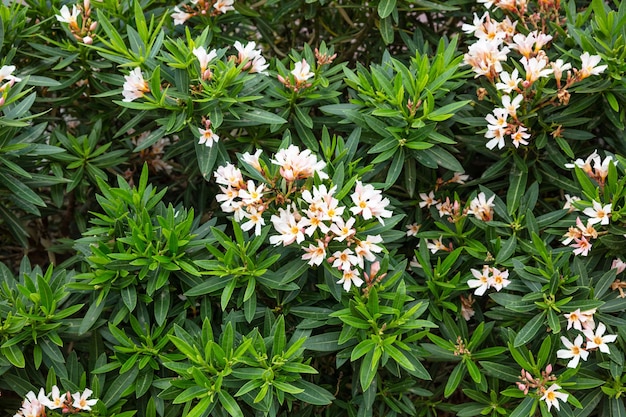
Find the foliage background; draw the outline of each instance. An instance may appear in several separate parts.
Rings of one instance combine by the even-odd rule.
[[[0,403],[6,413],[14,413],[26,392],[55,384],[72,391],[89,387],[100,400],[94,412],[108,416],[291,415],[365,416],[374,415],[548,415],[541,391],[525,395],[515,385],[523,368],[538,378],[550,363],[557,382],[571,395],[558,415],[624,415],[624,300],[613,260],[624,258],[624,48],[626,9],[622,2],[529,1],[529,16],[556,8],[560,19],[538,20],[553,38],[548,55],[577,65],[584,51],[600,56],[607,71],[571,87],[569,105],[543,105],[557,93],[553,80],[538,83],[523,116],[534,135],[529,146],[486,149],[485,120],[500,96],[493,86],[461,63],[473,39],[460,28],[485,11],[484,4],[465,1],[235,1],[235,11],[193,17],[183,25],[173,25],[171,1],[93,1],[90,19],[98,22],[91,45],[75,38],[68,25],[55,18],[64,2],[27,0],[0,6],[0,64],[14,66],[21,81],[3,90],[0,124]],[[329,267],[310,268],[296,249],[268,245],[269,225],[260,238],[243,231],[219,207],[213,170],[259,148],[268,156],[290,144],[311,149],[326,161],[328,174],[339,189],[358,180],[376,185],[390,201],[395,216],[374,230],[385,238],[380,282],[344,293]],[[617,338],[608,355],[597,352],[574,370],[556,357],[563,336],[574,337],[563,314],[592,308]],[[594,200],[612,204],[611,224],[603,228],[588,257],[577,256],[559,241],[579,215],[563,208],[566,194],[582,197],[581,210]],[[479,192],[495,197],[494,220],[486,222],[468,215],[451,222],[433,207],[422,208],[419,194],[431,191],[466,208]],[[475,298],[473,318],[462,318],[463,301],[473,292],[466,283],[484,263],[509,272],[510,287]],[[603,185],[563,165],[597,151],[616,160]],[[234,42],[255,41],[270,65],[267,75],[243,71],[234,58]],[[139,66],[152,92],[131,103],[121,101],[125,74]],[[280,82],[303,57],[314,69],[311,85],[294,92]],[[203,84],[193,49],[201,45],[218,53],[211,80]],[[221,138],[212,148],[197,143],[204,116]],[[331,64],[317,64],[314,49],[335,57]],[[456,172],[471,176],[463,185],[450,181]],[[446,249],[433,252],[427,246],[442,238]],[[407,236],[407,224],[420,224],[418,236]],[[492,7],[492,17],[502,20],[504,13]],[[477,98],[479,87],[488,91],[485,101]]]

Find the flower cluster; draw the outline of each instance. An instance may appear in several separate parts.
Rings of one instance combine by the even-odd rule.
[[[586,224],[578,217],[577,217],[575,226],[570,227],[563,237],[566,238],[561,242],[565,245],[569,245],[574,249],[573,253],[576,255],[587,256],[592,247],[591,239],[596,239],[599,234],[594,225],[606,226],[609,225],[612,211],[612,203],[607,204],[603,204],[599,201],[584,202],[577,196],[566,196],[567,201],[564,207],[571,211],[578,210],[577,205],[589,204],[592,206],[584,208],[582,213],[588,217]],[[603,189],[610,164],[616,165],[617,161],[612,156],[608,156],[603,159],[595,151],[584,160],[579,158],[572,163],[565,164],[565,168],[571,168],[578,167],[590,178],[595,181]]]
[[[300,60],[302,61],[294,63],[294,69],[290,72],[291,76],[287,79],[279,74],[277,77],[279,81],[287,88],[291,89],[296,92],[304,88],[309,88],[312,84],[308,80],[316,75],[311,71],[311,67],[309,63],[304,59]]]
[[[490,149],[505,147],[508,136],[513,146],[528,145],[531,135],[528,128],[518,114],[521,106],[523,115],[533,113],[528,103],[536,99],[537,89],[533,87],[538,80],[546,78],[555,78],[557,94],[547,96],[544,100],[545,104],[567,104],[569,100],[568,87],[592,75],[598,75],[606,69],[606,65],[599,66],[600,56],[592,56],[586,52],[580,55],[581,67],[577,69],[560,59],[550,60],[545,50],[552,40],[552,36],[544,33],[537,29],[525,34],[517,31],[518,22],[507,17],[499,23],[487,11],[480,17],[475,14],[472,24],[464,24],[461,30],[476,37],[476,41],[469,46],[464,58],[465,65],[471,66],[477,77],[484,76],[495,86],[497,93],[496,106],[491,113],[485,117],[488,126],[484,136],[488,139],[486,147]],[[521,5],[514,1],[496,2],[498,7],[523,19],[526,11],[526,3]],[[514,51],[517,57],[510,72],[505,69],[505,65]],[[478,95],[481,100],[487,95],[487,90],[481,88]],[[567,71],[566,83],[562,83],[563,74]],[[489,1],[485,6],[491,6],[495,2]],[[526,22],[522,21],[521,26],[527,27]]]
[[[535,377],[529,372],[523,369],[519,377],[520,381],[516,382],[517,387],[526,395],[527,395],[530,389],[536,389],[537,393],[541,395],[540,401],[545,401],[549,412],[553,405],[558,410],[560,410],[559,401],[567,402],[569,394],[562,392],[560,392],[561,386],[553,382],[557,379],[552,373],[552,365],[548,364],[544,372],[543,370],[540,377]],[[549,382],[551,382],[550,386],[546,387]]]
[[[248,153],[241,156],[242,161],[264,177],[265,183],[258,184],[251,180],[244,180],[241,170],[231,164],[219,167],[214,174],[221,191],[216,197],[224,212],[231,213],[244,231],[254,229],[255,235],[261,235],[268,216],[275,233],[269,237],[269,243],[276,246],[298,245],[304,253],[300,256],[312,266],[320,266],[324,261],[341,276],[338,282],[348,292],[353,284],[358,288],[365,282],[361,276],[371,281],[378,271],[373,265],[368,276],[365,272],[366,261],[375,264],[376,254],[383,251],[381,235],[375,234],[362,234],[374,219],[384,225],[384,219],[392,216],[392,212],[388,210],[389,200],[371,185],[357,181],[354,190],[345,206],[337,197],[337,186],[328,181],[328,175],[324,170],[326,163],[320,160],[308,149],[301,151],[295,144],[278,151],[269,162],[278,167],[277,177],[270,175],[270,171],[261,160],[261,149],[252,155]],[[326,182],[316,185],[304,181],[315,177]]]
[[[13,417],[46,417],[46,409],[52,410],[61,409],[62,414],[75,414],[80,411],[90,411],[92,406],[96,404],[98,400],[89,398],[93,392],[87,388],[82,393],[78,392],[72,394],[71,392],[61,393],[56,384],[47,395],[42,387],[37,395],[32,391],[27,393],[20,410]]]
[[[55,16],[59,22],[68,24],[68,28],[76,40],[85,44],[89,45],[93,43],[93,37],[98,24],[98,22],[91,20],[91,10],[90,0],[84,0],[82,5],[73,5],[71,10],[64,4],[59,11],[60,14]],[[79,23],[79,17],[80,19],[80,26]]]
[[[572,169],[576,167],[580,168],[589,178],[593,180],[603,189],[604,187],[610,164],[617,165],[619,161],[609,154],[603,160],[596,150],[593,150],[595,151],[584,160],[580,158],[571,163],[565,164],[565,168]]]
[[[574,341],[570,341],[567,337],[561,335],[561,340],[566,349],[561,349],[557,351],[557,357],[563,359],[570,359],[566,367],[575,368],[578,366],[580,360],[586,361],[590,350],[598,349],[602,352],[607,354],[611,353],[607,344],[616,341],[617,335],[605,335],[606,327],[603,323],[599,323],[596,329],[593,317],[596,309],[582,312],[578,309],[565,315],[568,321],[568,330],[572,328],[582,332],[582,335],[578,334]],[[585,346],[583,348],[583,342],[585,342]]]
[[[475,288],[474,295],[482,296],[489,288],[495,288],[497,292],[510,284],[510,280],[508,280],[509,273],[506,269],[502,271],[496,268],[484,265],[482,270],[470,269],[471,272],[475,279],[471,279],[467,281],[468,286],[473,289]]]
[[[182,5],[182,10],[180,7],[176,6],[171,16],[174,20],[174,25],[181,25],[194,16],[214,16],[226,13],[226,12],[234,10],[234,5],[233,7],[234,0],[191,0],[191,5]]]
[[[242,66],[242,70],[246,70],[252,73],[258,73],[267,75],[266,69],[270,66],[266,63],[266,59],[261,55],[261,51],[256,49],[256,43],[252,41],[248,42],[245,46],[238,41],[233,44],[238,53],[236,60],[237,64]]]

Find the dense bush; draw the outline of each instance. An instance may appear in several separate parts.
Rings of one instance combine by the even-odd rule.
[[[96,415],[101,416],[438,416],[625,415],[626,284],[620,279],[626,268],[626,146],[624,141],[626,5],[618,1],[499,0],[455,1],[200,0],[179,4],[156,0],[73,2],[24,0],[0,5],[0,385],[0,410],[16,416]]]

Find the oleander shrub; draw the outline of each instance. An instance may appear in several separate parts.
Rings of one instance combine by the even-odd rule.
[[[0,13],[0,413],[24,417],[76,415],[122,417],[243,416],[621,416],[625,415],[626,243],[625,73],[626,6],[622,1],[528,0],[342,0],[200,0],[178,3],[156,0],[48,1],[3,1]]]

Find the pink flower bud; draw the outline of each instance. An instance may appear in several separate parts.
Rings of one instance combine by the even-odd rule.
[[[545,371],[547,375],[553,374],[552,373],[552,371],[553,369],[551,364],[548,364]]]
[[[90,36],[86,36],[82,38],[82,42],[87,45],[91,45],[93,42],[93,38]]]
[[[98,25],[98,23],[99,22],[96,21],[92,22],[89,28],[89,32],[90,30],[91,32],[95,31]]]

